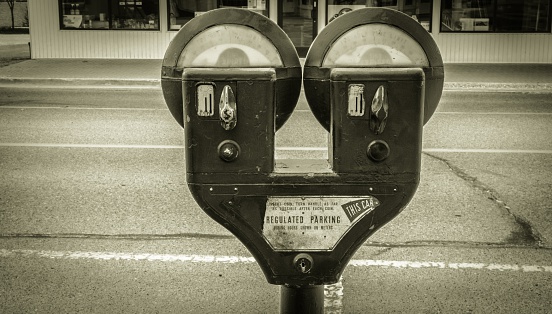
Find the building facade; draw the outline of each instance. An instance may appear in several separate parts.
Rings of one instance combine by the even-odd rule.
[[[195,16],[214,9],[225,7],[240,7],[255,11],[268,17],[282,27],[296,46],[300,55],[304,56],[314,37],[332,20],[352,10],[367,7],[387,7],[401,11],[415,19],[431,34],[439,46],[444,61],[448,63],[552,63],[552,0],[141,0],[28,0],[32,58],[105,58],[162,59],[170,42],[182,25]]]

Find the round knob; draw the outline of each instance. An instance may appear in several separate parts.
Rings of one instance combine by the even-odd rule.
[[[374,161],[379,162],[384,160],[389,156],[390,150],[389,146],[385,141],[381,140],[374,140],[368,145],[367,152],[368,157]]]
[[[221,142],[218,147],[218,151],[219,157],[223,160],[227,162],[231,162],[237,159],[239,155],[240,149],[239,145],[234,141],[228,140],[224,140],[226,141]]]

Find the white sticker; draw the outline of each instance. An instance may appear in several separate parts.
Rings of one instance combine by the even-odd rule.
[[[373,211],[380,203],[377,199],[371,196],[361,197],[269,197],[267,203],[263,226],[263,235],[275,251],[290,250],[332,250],[344,234],[362,217]]]

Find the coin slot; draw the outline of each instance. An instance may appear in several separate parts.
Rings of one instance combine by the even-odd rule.
[[[354,117],[359,117],[364,116],[365,107],[364,92],[364,84],[350,84],[348,90],[348,115]]]
[[[214,86],[210,84],[202,84],[197,86],[197,112],[198,116],[206,117],[210,117],[214,115]]]

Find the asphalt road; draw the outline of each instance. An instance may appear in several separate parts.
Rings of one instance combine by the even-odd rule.
[[[0,277],[0,312],[83,313],[213,313],[218,312],[269,313],[278,311],[278,287],[268,285],[248,252],[230,233],[203,214],[190,195],[185,184],[182,131],[166,109],[159,90],[1,88],[0,93]],[[547,93],[485,93],[445,91],[440,107],[424,129],[424,152],[422,158],[422,178],[417,194],[406,210],[379,231],[358,251],[338,284],[326,287],[326,312],[423,313],[547,313],[552,307],[552,161],[552,107]],[[278,158],[326,157],[327,133],[316,123],[303,100],[290,120],[277,134],[277,154]]]

